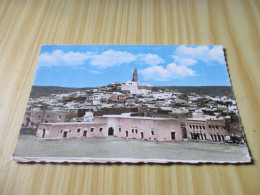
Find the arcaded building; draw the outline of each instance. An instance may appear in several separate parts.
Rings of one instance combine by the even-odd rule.
[[[37,132],[37,137],[50,138],[84,138],[113,136],[122,138],[131,139],[135,139],[155,141],[182,141],[182,135],[180,122],[178,119],[168,118],[139,117],[133,117],[129,114],[115,115],[110,115],[98,116],[94,117],[88,114],[87,121],[85,118],[84,122],[74,122],[52,123],[43,123],[39,125]]]
[[[187,118],[186,123],[186,127],[187,135],[188,139],[199,140],[205,140],[217,142],[223,142],[225,141],[225,137],[229,135],[229,134],[227,130],[226,123],[224,119],[212,118],[214,119],[208,119],[204,117],[195,117],[193,118]]]

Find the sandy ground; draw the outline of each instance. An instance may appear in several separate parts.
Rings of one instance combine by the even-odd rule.
[[[249,161],[248,150],[246,146],[226,144],[208,143],[186,141],[184,142],[156,142],[117,138],[116,137],[96,138],[78,139],[46,140],[37,137],[33,135],[26,135],[20,134],[18,140],[14,153],[14,160],[19,161],[28,161],[42,159],[37,161],[47,160],[52,161],[55,157],[61,161],[66,161],[83,162],[90,162],[97,161],[102,162],[102,160],[94,160],[97,159],[110,159],[112,163],[120,160],[124,162],[132,161],[136,162],[144,160],[144,162],[152,161],[153,162],[184,162],[189,161],[194,162],[198,161],[207,162],[221,162],[225,161],[234,162],[238,161],[241,162],[245,162]]]

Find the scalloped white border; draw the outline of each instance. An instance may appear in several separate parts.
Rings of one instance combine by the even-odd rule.
[[[161,159],[142,159],[122,158],[95,158],[81,157],[77,158],[69,157],[24,157],[11,156],[13,161],[22,162],[41,162],[52,163],[50,162],[57,163],[66,163],[64,162],[73,163],[164,163],[189,163],[193,164],[200,163],[215,163],[220,164],[229,163],[233,163],[237,164],[242,163],[248,163],[252,162],[252,159],[249,154],[245,157],[245,160],[237,161],[219,161],[199,160],[181,160]]]

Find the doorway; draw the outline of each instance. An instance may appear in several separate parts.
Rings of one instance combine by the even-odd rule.
[[[68,133],[68,131],[64,131],[63,138],[66,138]]]
[[[128,131],[126,131],[126,137],[128,137]]]
[[[111,126],[108,130],[108,136],[113,136],[114,134],[114,130]]]
[[[83,131],[83,136],[86,137],[87,135],[87,130]]]
[[[42,139],[45,135],[45,131],[47,130],[43,129],[42,135]]]
[[[175,140],[175,132],[171,132],[171,139],[174,140]]]

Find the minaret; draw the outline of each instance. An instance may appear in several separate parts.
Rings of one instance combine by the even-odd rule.
[[[134,82],[138,82],[137,73],[137,69],[135,69],[133,74],[132,81]]]

